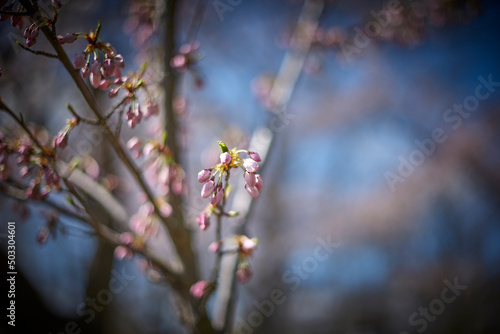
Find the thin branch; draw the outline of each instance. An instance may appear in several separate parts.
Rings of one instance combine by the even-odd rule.
[[[99,121],[86,118],[85,118],[81,116],[77,113],[76,112],[71,104],[68,104],[67,107],[71,114],[80,121],[87,124],[95,125],[99,125]]]
[[[291,41],[291,47],[285,56],[271,91],[270,96],[276,111],[284,112],[293,92],[296,83],[301,72],[311,44],[311,39],[306,37],[308,32],[316,30],[319,18],[323,10],[324,0],[307,0],[304,5]],[[231,322],[231,313],[234,308],[232,305],[235,293],[235,273],[238,260],[237,255],[227,255],[223,261],[220,275],[221,284],[217,290],[213,319],[214,327],[222,333],[228,332]],[[248,220],[254,200],[246,195],[243,187],[237,187],[235,193],[233,204],[234,210],[240,212],[235,225],[234,234],[245,234],[245,225]],[[265,163],[269,152],[275,139],[276,135],[270,125],[269,127],[262,127],[255,130],[250,141],[250,147],[259,153],[262,159],[261,169]]]
[[[51,58],[58,58],[58,56],[45,51],[38,50],[34,50],[22,44],[21,42],[17,41],[16,40],[16,44],[23,49],[31,53],[36,55],[40,55],[45,56]]]
[[[25,123],[21,113],[18,117],[0,98],[0,110],[3,110],[7,112],[23,129],[28,135],[30,138],[42,151],[43,152],[45,147],[39,141],[34,135]]]
[[[104,119],[108,120],[118,108],[122,106],[128,98],[128,96],[125,96],[121,101],[114,106],[113,106],[109,112],[104,115]]]
[[[88,223],[89,221],[88,217],[72,210],[68,208],[56,203],[49,200],[38,202],[38,203],[46,205],[51,207],[56,210],[60,213],[66,216],[79,220],[83,222]],[[20,201],[28,201],[25,190],[3,183],[0,183],[0,191],[7,196]]]
[[[91,91],[79,74],[79,71],[74,68],[72,63],[65,51],[59,43],[56,37],[48,27],[42,27],[41,30],[58,55],[59,59],[70,75],[85,99],[90,108],[97,118],[106,138],[110,143],[118,157],[129,171],[139,186],[153,206],[155,213],[167,228],[173,242],[178,255],[185,268],[190,279],[185,282],[184,290],[188,291],[192,278],[190,263],[194,263],[194,254],[190,246],[190,238],[188,229],[184,226],[179,226],[173,221],[164,217],[160,211],[152,191],[145,181],[141,172],[130,157],[118,137],[116,137],[104,118]],[[28,0],[19,0],[22,5],[29,11],[32,18],[37,18],[40,14],[36,11]],[[168,3],[175,2],[170,0]]]

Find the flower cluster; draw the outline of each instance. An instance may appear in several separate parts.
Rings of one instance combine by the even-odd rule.
[[[16,28],[21,29],[24,27],[25,23],[25,17],[20,15],[13,15],[1,13],[0,16],[0,22],[4,22],[10,18],[12,26]],[[1,1],[0,4],[0,8],[6,12],[13,12],[14,10],[14,2],[9,5],[4,7],[4,5],[8,2],[6,1]],[[16,8],[15,12],[21,12],[25,10],[22,6],[18,5]]]
[[[25,193],[27,198],[39,201],[45,199],[51,190],[59,191],[61,187],[60,177],[54,169],[52,164],[54,151],[45,146],[42,149],[33,144],[30,139],[24,138],[10,141],[6,139],[2,133],[0,133],[0,180],[5,181],[10,175],[10,171],[9,160],[11,157],[15,159],[18,175],[25,179],[31,177]]]
[[[195,42],[185,44],[180,47],[178,52],[170,61],[170,66],[180,73],[184,73],[188,71],[193,75],[196,88],[201,89],[204,85],[204,80],[199,70],[196,66],[197,62],[201,59],[201,55],[199,51],[200,45],[198,41],[193,41]]]
[[[229,175],[229,171],[233,168],[240,168],[244,170],[245,188],[252,198],[258,198],[263,184],[261,176],[256,173],[259,167],[258,163],[261,159],[258,153],[245,150],[239,150],[235,148],[229,150],[224,142],[218,142],[222,150],[220,157],[220,163],[210,168],[201,170],[198,174],[198,181],[203,184],[201,191],[201,195],[204,199],[210,197],[210,207],[203,211],[197,219],[198,224],[203,231],[210,225],[210,215],[213,209],[221,205],[226,195],[223,183],[224,175]],[[247,154],[249,158],[243,160],[239,155],[243,153]]]
[[[252,256],[256,247],[258,242],[258,238],[251,238],[251,239],[244,235],[236,236],[236,240],[238,244],[238,249],[239,261],[237,270],[236,274],[237,280],[241,283],[245,283],[250,279],[253,274],[248,258]]]
[[[147,89],[143,76],[146,69],[145,64],[138,73],[131,72],[128,76],[122,76],[122,69],[126,66],[122,55],[117,53],[115,49],[108,43],[102,42],[99,38],[99,34],[101,27],[100,22],[95,33],[92,29],[89,33],[66,34],[65,36],[57,36],[61,44],[73,42],[77,37],[84,36],[88,43],[83,52],[75,54],[73,64],[76,69],[80,69],[83,78],[89,77],[91,85],[96,89],[109,90],[108,97],[111,98],[117,97],[120,91],[125,91],[127,95],[125,97],[123,105],[127,110],[125,114],[125,118],[129,127],[133,129],[137,125],[143,120],[155,115],[159,115],[159,106],[151,97]],[[141,90],[145,91],[148,96],[146,106],[141,108],[138,93]]]
[[[239,283],[245,283],[252,277],[253,273],[248,258],[252,256],[257,246],[258,242],[258,238],[251,238],[251,239],[244,235],[239,235],[231,238],[236,241],[236,249],[226,250],[220,250],[225,243],[223,240],[214,242],[209,245],[209,251],[216,253],[218,252],[227,251],[237,252],[239,260],[238,266],[236,272],[236,278]],[[215,282],[208,282],[204,280],[201,280],[192,285],[190,290],[190,294],[197,299],[206,298],[211,293],[211,288],[215,286]]]
[[[171,192],[175,194],[181,194],[183,190],[184,173],[178,164],[174,163],[170,149],[162,142],[155,140],[150,140],[144,143],[138,137],[133,137],[127,142],[127,146],[135,158],[143,157],[146,163],[145,176],[148,183],[153,186],[157,194],[162,198],[166,196]],[[166,202],[160,205],[160,211],[164,212],[165,217],[169,216],[172,209]],[[166,138],[165,133],[161,137]]]
[[[81,33],[57,37],[60,43],[69,43],[74,41],[73,35],[85,37],[88,43],[84,51],[75,55],[73,64],[76,69],[81,69],[81,74],[83,78],[90,77],[90,82],[95,89],[107,90],[111,84],[119,84],[122,76],[121,70],[125,67],[123,56],[117,53],[115,49],[108,43],[105,43],[99,39],[101,24],[99,23],[95,32],[92,30],[88,33]]]
[[[125,232],[120,235],[120,239],[121,245],[117,246],[114,252],[115,257],[119,260],[128,259],[133,256],[135,250],[142,250],[145,245],[145,239],[140,236],[135,236],[129,232]]]
[[[170,65],[174,68],[181,73],[183,73],[190,69],[199,59],[198,51],[199,47],[199,42],[195,41],[195,42],[187,44],[182,45],[179,50],[179,53],[173,57],[170,61]]]

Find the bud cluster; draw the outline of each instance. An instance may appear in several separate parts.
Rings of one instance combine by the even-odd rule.
[[[235,148],[229,150],[224,142],[218,142],[222,150],[220,157],[220,163],[210,168],[201,170],[198,174],[198,181],[203,184],[201,191],[201,197],[206,198],[210,197],[210,205],[207,209],[203,211],[197,219],[197,223],[203,231],[210,225],[210,216],[213,210],[221,205],[226,196],[226,191],[223,185],[224,176],[228,176],[231,168],[240,168],[244,170],[245,188],[252,198],[259,198],[259,193],[262,189],[262,179],[260,175],[256,173],[259,167],[258,163],[261,159],[258,153],[245,150],[239,150]],[[243,153],[247,154],[249,158],[243,160],[239,155]]]
[[[0,131],[0,180],[5,181],[10,177],[16,177],[11,172],[14,168],[9,164],[9,160],[14,159],[16,165],[15,170],[18,170],[18,176],[27,179],[31,177],[25,192],[27,198],[39,201],[45,199],[51,190],[59,191],[61,188],[60,178],[53,166],[54,151],[45,146],[42,149],[33,144],[31,140],[27,138],[8,140]]]

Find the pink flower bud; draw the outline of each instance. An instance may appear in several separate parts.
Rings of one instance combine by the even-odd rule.
[[[248,152],[249,157],[253,160],[257,162],[261,162],[261,159],[258,153],[254,152]]]
[[[231,161],[231,155],[227,152],[225,152],[220,155],[220,157],[221,163],[226,165],[230,163]]]
[[[263,182],[261,176],[258,174],[256,174],[256,183],[255,185],[258,190],[261,191],[263,187]]]
[[[251,172],[253,173],[257,171],[259,167],[259,166],[254,160],[250,159],[244,159],[243,167],[249,172]]]
[[[211,243],[208,248],[209,251],[214,253],[218,252],[219,248],[220,249],[222,242],[223,241],[218,242],[220,241],[215,241]]]
[[[82,68],[81,72],[82,78],[85,78],[89,76],[90,72],[90,68],[89,63],[85,63],[87,64]]]
[[[183,70],[186,64],[186,57],[183,55],[176,55],[171,59],[170,64],[173,68],[176,68],[180,70]]]
[[[258,198],[259,196],[259,190],[254,186],[245,185],[245,188],[250,195],[250,196],[254,198]]]
[[[109,98],[113,98],[117,96],[118,94],[118,90],[119,92],[120,87],[117,87],[110,89],[108,96]]]
[[[114,77],[119,78],[120,83],[122,82],[121,77],[122,77],[122,73],[119,67],[117,66],[116,65],[114,71],[113,76],[116,76]]]
[[[66,35],[62,36],[63,35],[58,35],[57,38],[60,44],[71,43],[72,43],[77,40],[77,36],[78,35],[74,34],[67,33]]]
[[[211,198],[211,204],[214,206],[222,202],[224,195],[224,189],[221,187],[223,186],[219,186],[215,192],[213,194]]]
[[[159,114],[159,107],[157,103],[153,101],[149,101],[146,106],[146,111],[144,114],[145,118],[147,119],[151,116]]]
[[[124,68],[125,66],[124,60],[122,55],[120,54],[119,54],[114,57],[114,61],[115,65],[119,68]]]
[[[254,239],[250,239],[245,236],[242,241],[241,246],[241,250],[244,254],[248,256],[252,256],[255,249],[256,249],[257,245],[257,244]]]
[[[115,65],[113,61],[109,58],[108,58],[104,60],[103,67],[103,74],[105,78],[108,78],[112,76],[115,70]]]
[[[201,196],[204,198],[206,198],[210,196],[213,192],[215,188],[215,184],[213,180],[207,180],[209,181],[205,182],[202,188],[201,192]]]
[[[132,244],[134,240],[134,236],[129,232],[125,232],[120,235],[120,240],[123,244],[127,245],[131,245]]]
[[[192,285],[190,289],[190,294],[194,297],[198,299],[202,298],[205,292],[208,287],[208,283],[207,282],[202,280],[203,281],[199,281]]]
[[[205,182],[210,178],[211,174],[211,170],[209,169],[204,169],[198,173],[198,180],[200,183],[204,183]]]
[[[102,90],[107,90],[109,88],[110,82],[108,80],[104,79],[100,81],[99,86],[98,88]]]
[[[131,258],[133,254],[131,250],[128,248],[124,246],[119,246],[115,248],[114,255],[118,260],[122,260]]]
[[[204,212],[202,212],[198,218],[197,216],[197,222],[200,227],[201,230],[205,230],[209,227],[210,223],[210,220],[208,215]]]
[[[100,74],[100,69],[101,65],[99,61],[100,60],[95,59],[92,63],[91,68],[91,73],[93,73],[95,75]]]
[[[127,143],[127,147],[131,150],[136,150],[140,149],[141,145],[141,143],[140,139],[136,137],[132,137]]]
[[[163,217],[168,217],[171,215],[172,211],[172,207],[169,203],[161,201],[163,202],[160,203],[159,210],[160,212]]]
[[[30,38],[26,39],[26,46],[29,47],[33,46],[36,42],[36,39],[34,38]]]
[[[238,282],[243,283],[247,282],[250,279],[253,274],[251,267],[249,265],[245,265],[243,266],[239,266],[236,273],[237,278]]]
[[[248,186],[255,186],[256,184],[256,174],[254,173],[250,173],[247,171],[245,171],[244,176],[245,181]]]
[[[73,63],[75,68],[78,69],[79,69],[85,66],[86,62],[86,57],[85,53],[82,52],[74,55],[74,61]]]
[[[39,244],[45,244],[48,239],[50,235],[50,232],[48,228],[44,224],[39,230],[37,234],[36,239]]]
[[[101,73],[94,74],[92,71],[90,74],[90,80],[92,87],[96,89],[100,87],[101,81],[102,78]]]

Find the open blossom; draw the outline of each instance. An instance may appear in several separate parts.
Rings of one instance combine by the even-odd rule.
[[[207,281],[201,280],[203,281],[199,281],[192,285],[190,289],[190,294],[194,297],[199,299],[199,298],[203,297],[203,296],[209,285]]]

